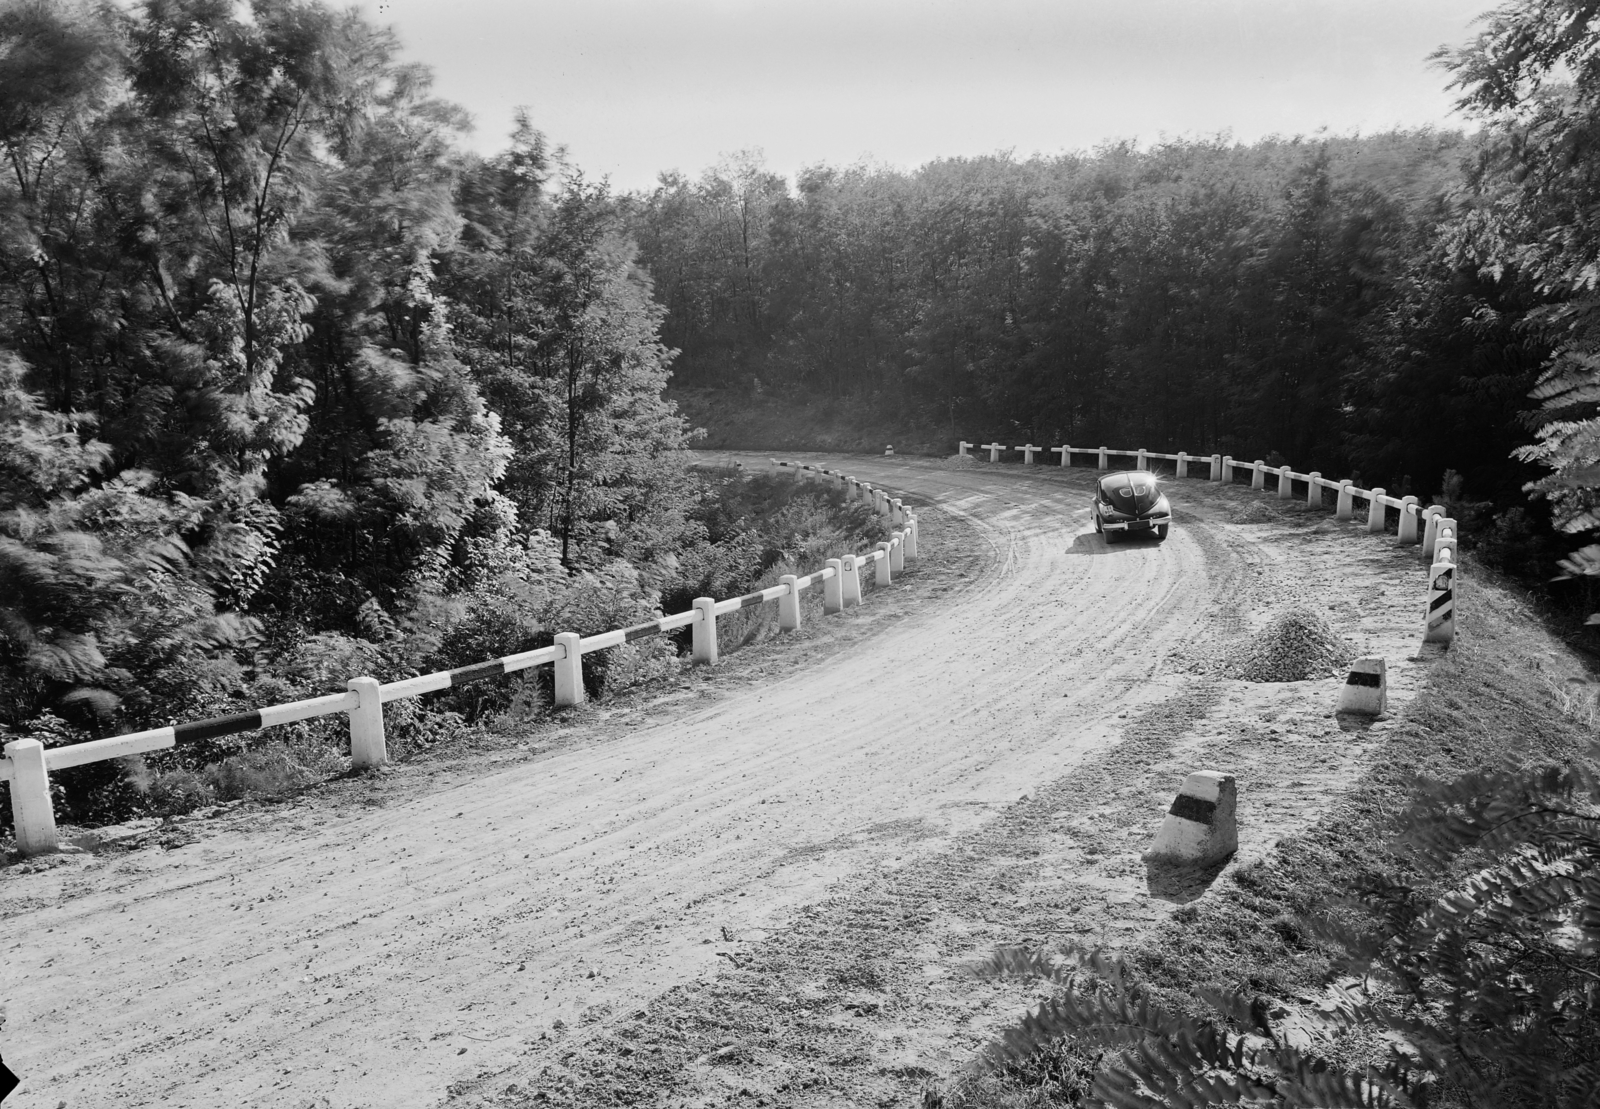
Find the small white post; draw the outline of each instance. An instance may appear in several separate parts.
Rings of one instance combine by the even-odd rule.
[[[882,552],[882,557],[877,558],[875,564],[876,569],[875,582],[876,586],[886,586],[892,583],[892,576],[889,555],[888,557],[889,544],[881,541],[877,546],[877,551]]]
[[[1283,501],[1292,497],[1292,468],[1286,464],[1278,469],[1279,479],[1277,493],[1277,498]]]
[[[893,456],[894,452],[892,444],[887,444],[884,452],[885,456]]]
[[[1452,563],[1436,562],[1430,569],[1430,581],[1424,637],[1424,643],[1439,643],[1447,645],[1453,641],[1455,632],[1454,609],[1454,579],[1457,567]]]
[[[1263,460],[1258,460],[1253,461],[1252,468],[1252,477],[1251,488],[1254,490],[1265,490],[1264,482],[1265,470]]]
[[[1070,453],[1070,447],[1066,445],[1056,447],[1052,447],[1050,450],[1061,455],[1060,466],[1065,467],[1069,465],[1068,457]]]
[[[912,559],[918,558],[918,518],[914,515],[909,515],[906,521],[905,540],[905,557]]]
[[[565,653],[554,661],[555,693],[554,703],[558,707],[571,707],[582,703],[585,697],[585,691],[583,683],[580,634],[572,632],[563,632],[555,635],[555,645]]]
[[[26,856],[56,852],[59,848],[44,747],[38,739],[23,738],[8,742],[3,749],[11,765],[10,795],[15,834],[19,851]]]
[[[1435,504],[1427,507],[1424,511],[1425,520],[1422,547],[1422,554],[1425,559],[1434,560],[1435,551],[1439,522],[1444,516],[1446,509],[1442,506]]]
[[[1224,457],[1219,454],[1213,454],[1211,457],[1210,473],[1209,480],[1213,482],[1221,482],[1223,479],[1222,462]]]
[[[1385,530],[1386,516],[1386,508],[1382,499],[1385,495],[1385,490],[1381,488],[1374,488],[1371,492],[1371,499],[1369,505],[1367,528],[1368,533],[1381,533]]]
[[[1308,475],[1308,481],[1307,506],[1322,507],[1322,487],[1318,484],[1322,473],[1314,471]]]
[[[1222,861],[1237,852],[1237,787],[1233,775],[1212,771],[1196,771],[1187,776],[1150,847],[1140,856],[1145,862],[1169,865],[1193,865]]]
[[[718,661],[718,640],[714,607],[715,599],[708,597],[699,597],[692,602],[692,607],[698,616],[692,626],[692,662],[713,665]]]
[[[1353,519],[1353,482],[1347,479],[1341,482],[1338,494],[1336,513],[1336,519],[1347,521]]]
[[[847,554],[842,558],[843,580],[843,592],[842,601],[845,606],[858,606],[862,604],[862,594],[859,569],[859,562],[855,554]]]
[[[1352,664],[1345,683],[1338,696],[1335,711],[1339,713],[1352,713],[1377,717],[1386,711],[1387,676],[1385,658],[1378,656],[1366,656],[1355,660]]]
[[[891,570],[897,574],[904,571],[904,553],[905,533],[901,531],[895,531],[890,546],[890,558]]]
[[[827,568],[833,571],[833,575],[824,581],[824,614],[835,614],[843,611],[843,565],[841,559],[828,559],[825,564]]]
[[[1108,449],[1104,446],[1100,446],[1098,453],[1098,469],[1103,471],[1108,469]]]
[[[1176,476],[1180,478],[1187,478],[1189,457],[1186,452],[1179,451],[1176,470]]]
[[[352,766],[359,769],[382,766],[388,763],[380,685],[376,679],[366,676],[347,680],[347,689],[358,693],[358,705],[347,712],[350,735]]]
[[[1234,461],[1231,455],[1223,455],[1221,465],[1221,479],[1222,483],[1231,485],[1234,480]]]
[[[1136,469],[1140,471],[1148,471],[1148,453],[1146,448],[1139,448],[1137,451]]]
[[[958,453],[960,457],[968,457],[967,453],[968,449],[976,445],[960,439],[958,442]]]
[[[998,461],[998,455],[1001,450],[1008,449],[1003,445],[993,442],[982,447],[990,452],[989,462],[993,463]]]
[[[1402,497],[1402,503],[1398,534],[1398,544],[1403,545],[1416,544],[1419,540],[1419,530],[1418,499],[1414,496]]]
[[[799,630],[801,619],[799,590],[797,586],[797,575],[787,574],[780,577],[780,585],[787,587],[787,592],[778,597],[779,623],[780,630]]]
[[[1024,465],[1033,465],[1033,454],[1042,450],[1044,448],[1039,448],[1031,444],[1012,448],[1024,452]]]

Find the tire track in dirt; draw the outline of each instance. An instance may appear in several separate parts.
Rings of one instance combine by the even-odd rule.
[[[8,1060],[50,1104],[430,1106],[448,1094],[490,1102],[561,1095],[563,1073],[580,1105],[647,1098],[661,1086],[603,1085],[608,1060],[660,1055],[619,1056],[623,1031],[682,1037],[685,1096],[722,1097],[738,1051],[695,1069],[715,1015],[691,1019],[673,999],[744,990],[753,1014],[776,1005],[787,980],[760,969],[804,952],[805,973],[868,995],[847,1011],[834,986],[796,1006],[829,1024],[876,1030],[857,1046],[861,1094],[948,1066],[971,1039],[885,1028],[907,949],[934,943],[940,967],[1016,924],[1010,868],[1058,829],[1063,807],[1097,815],[1051,867],[1080,869],[1092,855],[1100,899],[1138,897],[1125,866],[1129,840],[1167,786],[1161,761],[1182,743],[1201,746],[1220,693],[1170,661],[1208,645],[1244,574],[1280,575],[1244,533],[1204,506],[1165,543],[1108,547],[1087,532],[1087,476],[946,469],[927,463],[849,459],[850,471],[926,503],[927,558],[940,559],[940,510],[973,522],[997,553],[990,572],[829,657],[591,747],[557,753],[370,811],[275,835],[221,834],[181,853],[134,852],[105,874],[76,864],[7,877],[5,897],[34,900],[10,916]],[[1128,762],[1130,723],[1163,720],[1146,753]],[[902,1076],[879,1074],[894,1036],[907,1037]],[[913,928],[905,914],[937,887],[941,908]]]

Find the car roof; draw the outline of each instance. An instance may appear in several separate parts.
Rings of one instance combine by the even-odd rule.
[[[1159,484],[1155,474],[1145,471],[1119,471],[1104,475],[1099,480],[1098,484],[1103,489],[1116,489],[1130,485],[1134,477],[1147,479],[1153,484]]]

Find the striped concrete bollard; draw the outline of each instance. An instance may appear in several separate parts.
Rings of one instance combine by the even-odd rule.
[[[904,571],[904,532],[896,530],[893,534],[890,546],[890,565],[892,572],[897,574]]]
[[[1434,560],[1439,521],[1445,516],[1447,510],[1443,506],[1435,504],[1427,507],[1424,511],[1422,549],[1423,558],[1430,561]]]
[[[1383,488],[1374,488],[1371,492],[1369,507],[1367,529],[1369,533],[1381,533],[1385,530],[1386,520],[1386,507],[1382,498],[1387,494]]]
[[[691,659],[695,663],[714,665],[718,660],[718,641],[715,610],[715,599],[708,597],[701,597],[693,600],[692,607],[698,616],[692,627]]]
[[[1146,863],[1183,864],[1202,864],[1218,862],[1232,856],[1237,850],[1236,785],[1234,776],[1214,771],[1197,771],[1188,775],[1149,849],[1141,856]]]
[[[846,607],[862,605],[862,594],[860,578],[860,560],[853,554],[847,554],[841,559],[843,576],[842,587],[842,602]]]
[[[1189,457],[1186,452],[1179,451],[1178,456],[1176,470],[1176,476],[1180,478],[1187,478]]]
[[[1252,472],[1251,489],[1264,491],[1265,468],[1263,460],[1257,459],[1252,464]]]
[[[893,456],[894,452],[892,444],[887,444],[884,452],[885,456]]]
[[[565,632],[555,635],[555,645],[565,652],[554,661],[555,696],[554,700],[557,707],[571,707],[581,704],[585,698],[582,668],[582,657],[579,634],[571,632]]]
[[[1319,483],[1322,476],[1320,472],[1314,471],[1308,475],[1308,489],[1306,502],[1308,506],[1321,508],[1322,503],[1322,488]]]
[[[824,614],[837,614],[843,610],[843,564],[841,559],[828,559],[825,563],[826,569],[832,573],[824,580]]]
[[[1340,484],[1337,501],[1336,516],[1337,520],[1350,521],[1353,516],[1353,482],[1349,480],[1343,480]]]
[[[1287,464],[1279,468],[1278,473],[1277,498],[1281,500],[1292,498],[1292,468]]]
[[[800,592],[797,583],[797,575],[787,574],[780,577],[780,585],[785,587],[787,591],[779,596],[778,603],[779,626],[781,630],[791,631],[798,630],[801,624]]]
[[[1336,712],[1380,716],[1386,711],[1387,680],[1385,659],[1378,656],[1366,656],[1355,660],[1352,664],[1345,683],[1341,688],[1336,705]]]
[[[350,735],[352,766],[356,768],[376,767],[388,764],[380,683],[370,677],[364,676],[347,681],[347,689],[358,694],[358,704],[347,712]]]
[[[1424,636],[1424,642],[1448,645],[1452,642],[1455,634],[1454,603],[1454,582],[1457,568],[1451,563],[1434,563],[1430,569],[1428,604]]]
[[[60,849],[56,824],[54,818],[49,779],[44,747],[38,739],[22,738],[5,743],[4,752],[10,764],[9,788],[17,849],[22,855],[31,856],[56,852]]]
[[[1402,498],[1402,503],[1397,542],[1401,545],[1411,545],[1419,542],[1419,516],[1418,499],[1414,495]]]
[[[1097,468],[1103,471],[1107,469],[1109,464],[1108,454],[1108,450],[1104,445],[1098,449]]]
[[[892,583],[892,576],[889,553],[889,543],[880,541],[876,549],[877,556],[875,562],[876,571],[875,576],[875,585],[880,586],[886,586]]]

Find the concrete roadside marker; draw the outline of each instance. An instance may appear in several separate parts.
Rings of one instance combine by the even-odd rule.
[[[1263,460],[1258,460],[1253,461],[1252,468],[1252,475],[1251,488],[1254,490],[1264,490],[1264,484],[1265,470]]]
[[[1440,563],[1448,562],[1454,564],[1459,563],[1457,544],[1457,525],[1454,519],[1446,517],[1439,520],[1433,561]]]
[[[692,627],[692,649],[691,658],[694,663],[713,665],[718,661],[718,644],[714,598],[700,596],[691,603],[698,617]]]
[[[1367,656],[1356,659],[1352,664],[1345,683],[1341,688],[1336,705],[1336,712],[1380,716],[1386,711],[1387,676],[1385,659],[1378,656]]]
[[[1277,498],[1281,500],[1288,499],[1292,496],[1292,468],[1287,464],[1279,468],[1278,473]]]
[[[958,451],[959,457],[968,457],[967,453],[968,449],[976,445],[960,439],[958,442]]]
[[[983,445],[983,449],[990,451],[989,461],[993,463],[998,461],[999,452],[1006,449],[1006,446],[993,442],[990,444]]]
[[[6,743],[4,749],[11,766],[10,792],[16,842],[20,853],[29,856],[57,852],[59,848],[44,747],[40,741],[33,738],[22,738]]]
[[[1428,506],[1424,511],[1424,522],[1421,554],[1425,560],[1435,561],[1435,546],[1438,535],[1439,521],[1444,518],[1447,510],[1442,505],[1434,504]]]
[[[1012,449],[1024,452],[1024,465],[1033,465],[1033,455],[1044,449],[1037,447],[1031,444],[1015,447]]]
[[[1103,471],[1108,469],[1108,449],[1104,446],[1099,448],[1097,461],[1098,465],[1098,469]]]
[[[1371,499],[1369,505],[1367,532],[1376,534],[1381,533],[1385,530],[1386,520],[1386,507],[1382,499],[1387,493],[1382,487],[1371,490]]]
[[[892,444],[887,444],[884,452],[885,456],[893,456],[894,450]]]
[[[1407,496],[1402,499],[1402,503],[1397,543],[1401,545],[1407,545],[1416,544],[1419,540],[1419,518],[1418,499],[1414,496]]]
[[[1209,480],[1213,482],[1221,482],[1223,479],[1222,462],[1223,460],[1221,454],[1212,454],[1210,462],[1210,471]]]
[[[1068,444],[1063,446],[1050,448],[1051,451],[1061,454],[1060,466],[1065,467],[1070,465],[1069,457],[1071,448]]]
[[[1322,475],[1317,471],[1308,473],[1308,488],[1306,504],[1310,507],[1322,507],[1322,488],[1319,483]]]
[[[1136,469],[1140,471],[1148,471],[1148,453],[1146,448],[1139,448],[1137,451]]]
[[[1454,582],[1456,567],[1453,563],[1435,562],[1430,570],[1428,601],[1424,638],[1424,643],[1451,644],[1455,634],[1454,607]]]
[[[1343,521],[1350,521],[1353,517],[1353,482],[1349,480],[1344,480],[1340,482],[1336,510],[1336,519]]]
[[[1206,864],[1226,859],[1237,851],[1237,791],[1234,776],[1220,772],[1203,770],[1189,773],[1150,847],[1140,857],[1147,863],[1182,864]]]
[[[824,614],[835,614],[843,611],[843,565],[841,559],[827,559],[824,566],[833,573],[824,581]]]
[[[1180,478],[1188,478],[1188,469],[1189,457],[1187,453],[1180,451],[1178,455],[1176,469],[1176,476]]]

